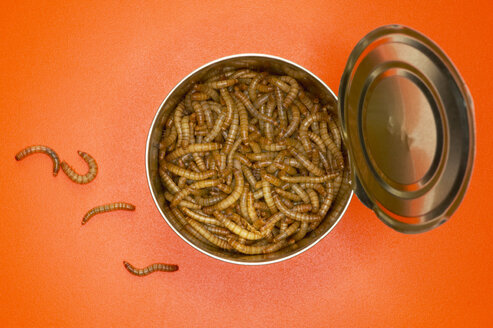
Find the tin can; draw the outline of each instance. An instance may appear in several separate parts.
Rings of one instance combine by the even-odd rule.
[[[182,80],[166,97],[156,113],[149,132],[146,150],[146,171],[151,194],[163,218],[179,236],[196,249],[217,259],[236,264],[268,264],[288,259],[309,249],[327,235],[343,216],[354,192],[363,203],[375,212],[376,216],[393,229],[405,233],[420,233],[434,228],[445,222],[458,207],[467,189],[473,166],[475,132],[472,100],[465,84],[452,63],[437,45],[420,33],[401,25],[387,25],[372,31],[359,42],[350,55],[341,81],[338,99],[332,90],[314,74],[297,64],[275,56],[260,54],[240,54],[215,60],[197,69]],[[206,245],[185,230],[171,212],[164,198],[158,171],[158,150],[163,127],[172,110],[193,85],[207,77],[226,70],[247,68],[279,75],[289,75],[297,80],[324,104],[337,103],[346,163],[343,182],[332,209],[335,216],[326,220],[306,237],[293,245],[271,254],[261,255],[243,255],[222,250]]]

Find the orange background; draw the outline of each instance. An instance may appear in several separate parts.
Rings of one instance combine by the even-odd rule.
[[[493,26],[491,1],[364,1],[348,3],[344,1],[230,1],[209,1],[136,1],[132,3],[103,1],[1,2],[0,7],[0,89],[2,177],[0,181],[0,322],[3,327],[161,326],[172,327],[287,327],[426,327],[491,326],[493,313],[491,176],[493,107],[492,84]],[[156,111],[169,90],[191,71],[211,60],[237,53],[254,52],[278,55],[310,69],[336,91],[347,57],[359,39],[374,28],[389,23],[400,23],[417,29],[439,44],[454,62],[469,87],[475,103],[477,153],[472,180],[465,199],[451,221],[433,231],[418,235],[403,235],[388,228],[354,197],[344,218],[326,238],[304,254],[282,263],[257,267],[236,266],[212,259],[187,245],[164,222],[154,204],[147,186],[144,158],[147,133]],[[80,149],[95,156],[101,169],[95,181],[80,187],[61,174],[53,178],[50,158],[38,154],[16,163],[15,152],[30,144],[47,144],[81,172],[87,167],[75,152]],[[171,274],[157,273],[141,279],[129,274],[121,264],[124,259],[140,267],[156,261],[179,263],[181,271]],[[98,217],[82,228],[79,220],[93,206],[110,201],[129,201],[137,205],[136,212],[117,212]]]

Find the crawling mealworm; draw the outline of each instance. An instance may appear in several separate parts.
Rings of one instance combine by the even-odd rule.
[[[177,271],[179,267],[178,266],[173,264],[155,263],[148,266],[144,268],[136,268],[132,265],[129,263],[125,261],[123,261],[124,267],[131,273],[138,276],[145,276],[156,271],[171,272]]]
[[[18,161],[34,153],[43,153],[47,155],[52,159],[53,163],[53,176],[57,176],[58,173],[60,168],[60,162],[59,157],[56,152],[52,149],[46,146],[40,145],[34,145],[25,148],[19,152],[15,155],[15,159]]]
[[[262,234],[252,232],[245,229],[244,229],[231,221],[227,217],[216,210],[213,214],[225,227],[235,234],[245,239],[250,240],[257,240],[263,238]]]
[[[191,100],[194,101],[203,101],[209,99],[210,96],[208,94],[200,92],[195,92],[191,94]],[[192,108],[193,106],[193,101],[192,103]]]
[[[239,116],[238,111],[234,111],[233,120],[225,142],[225,144],[221,151],[226,154],[229,154],[232,148],[234,142],[237,136],[239,129]]]
[[[93,157],[86,153],[81,151],[78,151],[79,156],[81,156],[83,160],[87,163],[89,167],[88,172],[84,175],[80,175],[76,173],[74,169],[64,161],[61,164],[61,168],[64,173],[74,182],[80,184],[86,184],[90,182],[97,176],[98,170],[98,166],[96,162]]]
[[[310,203],[310,198],[307,192],[297,184],[293,184],[292,183],[291,188],[301,199],[304,203]]]
[[[215,90],[208,85],[204,84],[198,84],[194,85],[194,87],[195,90],[200,91],[206,94],[215,101],[218,102],[219,102],[219,95],[216,90]]]
[[[110,211],[121,210],[133,211],[135,210],[135,206],[129,203],[121,202],[114,202],[116,203],[112,203],[98,206],[93,208],[86,213],[83,218],[81,223],[82,225],[86,224],[89,220],[91,218],[95,215],[99,213],[102,213]]]
[[[301,118],[299,109],[297,105],[293,104],[291,107],[292,113],[292,119],[285,131],[281,136],[281,138],[286,138],[290,136],[295,132],[299,125]]]

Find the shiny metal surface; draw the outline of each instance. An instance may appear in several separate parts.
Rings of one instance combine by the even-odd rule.
[[[350,55],[341,82],[339,94],[340,100],[339,107],[344,139],[352,161],[356,193],[365,205],[371,208],[383,222],[398,231],[406,233],[418,233],[434,228],[445,222],[458,207],[468,186],[473,164],[475,130],[474,126],[473,103],[466,86],[454,66],[438,46],[420,33],[400,25],[390,25],[376,29],[361,40]]]
[[[195,82],[224,70],[246,67],[270,72],[274,74],[290,75],[298,80],[306,88],[320,99],[321,103],[337,103],[337,98],[327,85],[313,74],[300,66],[281,58],[268,55],[252,54],[241,54],[216,60],[201,67],[184,78],[168,95],[159,108],[152,123],[147,140],[146,153],[146,169],[149,187],[156,206],[165,220],[176,233],[189,244],[203,253],[217,259],[232,263],[254,265],[272,263],[288,259],[301,253],[313,246],[331,231],[343,215],[351,199],[352,191],[350,183],[343,183],[339,194],[334,203],[335,210],[339,213],[336,220],[330,222],[326,220],[314,231],[305,238],[292,246],[271,254],[252,256],[237,254],[211,247],[196,239],[181,227],[165,203],[163,191],[158,172],[158,149],[164,123],[172,110],[179,101],[188,91]],[[347,170],[351,167],[346,163]]]

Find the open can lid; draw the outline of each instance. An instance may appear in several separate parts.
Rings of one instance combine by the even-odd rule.
[[[422,34],[409,28],[398,25],[387,25],[372,31],[359,42],[350,55],[341,80],[339,95],[339,107],[343,138],[349,152],[352,168],[355,193],[364,204],[373,210],[380,219],[395,230],[406,233],[417,233],[433,229],[446,221],[457,208],[463,198],[470,179],[474,157],[475,137],[473,103],[466,86],[453,64],[436,44]]]

